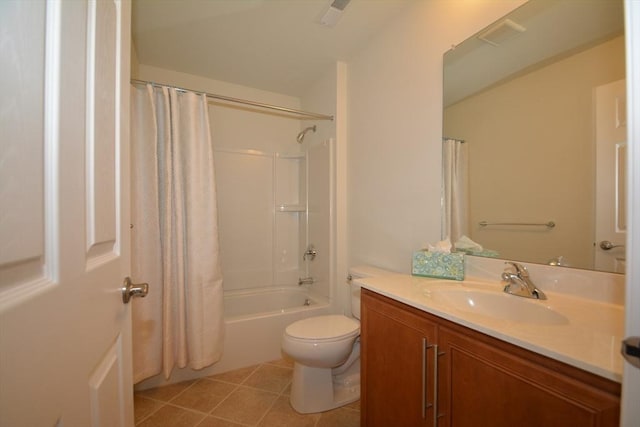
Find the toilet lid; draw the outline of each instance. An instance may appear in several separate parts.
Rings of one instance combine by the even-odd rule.
[[[313,317],[294,322],[287,327],[285,331],[287,335],[294,338],[319,340],[336,339],[359,333],[360,324],[357,320],[341,315],[327,315]]]

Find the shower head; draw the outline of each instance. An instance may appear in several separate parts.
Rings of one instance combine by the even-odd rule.
[[[298,134],[296,139],[298,143],[302,143],[304,139],[306,133],[311,130],[312,131],[315,133],[316,131],[316,127],[315,125],[306,128]]]

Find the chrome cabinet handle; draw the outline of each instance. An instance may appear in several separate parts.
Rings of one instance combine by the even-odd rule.
[[[434,353],[434,379],[433,402],[433,426],[435,427],[437,426],[438,412],[438,355],[439,357],[438,349],[438,345],[433,345]]]
[[[617,245],[613,244],[612,242],[607,240],[604,240],[600,242],[599,247],[603,250],[610,250],[614,248],[620,247],[624,247],[625,246],[621,244]]]
[[[437,427],[437,419],[439,418],[438,411],[438,357],[444,353],[439,353],[437,344],[429,345],[426,338],[422,338],[422,343],[422,389],[422,418],[426,419],[426,410],[433,407],[433,426]],[[434,352],[433,392],[433,403],[427,403],[426,371],[427,353],[432,348]]]
[[[122,289],[121,287],[122,293],[123,304],[128,304],[132,297],[144,297],[148,294],[149,286],[147,283],[136,284],[132,283],[130,277],[125,277],[124,281]]]
[[[422,370],[421,375],[422,385],[421,401],[422,413],[422,418],[425,419],[426,417],[426,411],[428,407],[428,403],[426,401],[426,369],[427,351],[430,346],[427,345],[427,340],[424,336],[422,339]]]

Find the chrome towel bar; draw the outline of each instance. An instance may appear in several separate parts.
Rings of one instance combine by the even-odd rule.
[[[478,223],[481,227],[492,226],[542,226],[550,228],[554,228],[556,225],[554,221],[549,221],[545,223],[521,223],[517,222],[511,223],[491,223],[487,221],[481,221]]]

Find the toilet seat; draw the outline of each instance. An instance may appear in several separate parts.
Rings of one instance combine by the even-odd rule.
[[[360,334],[360,324],[358,321],[343,315],[323,315],[309,318],[297,321],[291,324],[285,329],[285,333],[288,337],[296,340],[320,342],[325,341],[335,341],[356,336]]]

